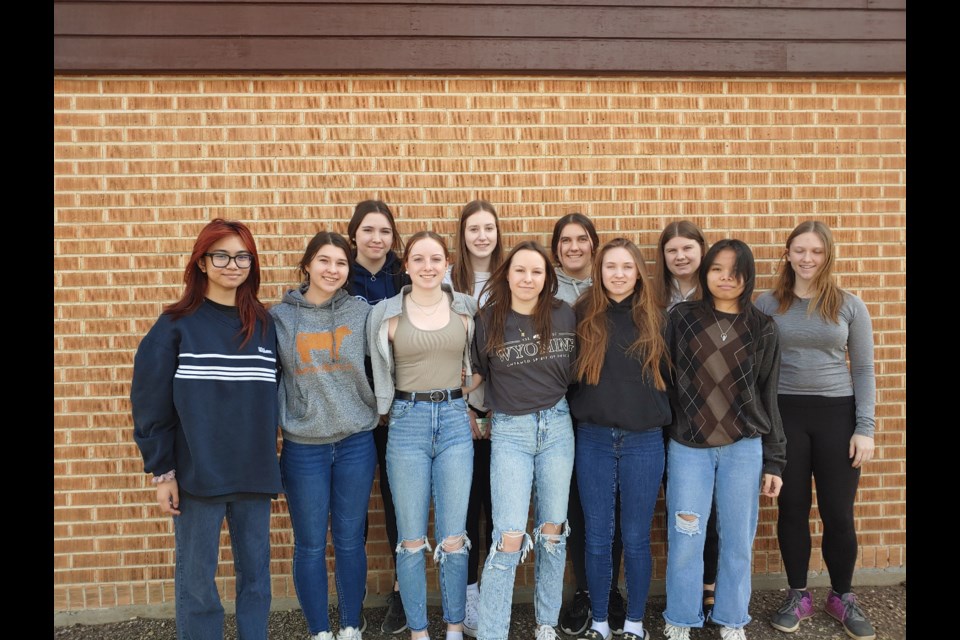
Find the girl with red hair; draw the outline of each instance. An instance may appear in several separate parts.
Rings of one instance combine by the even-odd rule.
[[[199,233],[184,274],[185,290],[179,301],[167,307],[140,344],[135,357],[131,396],[134,436],[143,458],[145,471],[152,474],[161,513],[173,516],[176,557],[175,588],[177,637],[223,637],[223,610],[215,581],[222,521],[226,518],[230,533],[236,577],[236,622],[240,638],[265,640],[271,600],[269,524],[271,499],[283,491],[276,449],[278,416],[277,407],[276,339],[275,326],[257,297],[260,278],[257,248],[249,229],[240,222],[214,219]]]

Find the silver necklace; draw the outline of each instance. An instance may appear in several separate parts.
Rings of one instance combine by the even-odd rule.
[[[408,299],[426,316],[431,316],[435,314],[439,309],[439,307],[443,300],[443,295],[441,292],[441,295],[437,302],[433,306],[433,310],[428,312],[425,308],[416,302],[413,298],[412,293],[408,295]]]
[[[729,333],[732,329],[736,321],[739,317],[740,313],[739,312],[731,322],[727,330],[724,332],[721,326],[716,315],[715,310],[712,309],[712,312],[715,319],[716,324],[720,333],[721,340],[725,342]]]

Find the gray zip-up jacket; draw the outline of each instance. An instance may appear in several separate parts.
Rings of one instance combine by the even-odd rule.
[[[402,315],[403,311],[402,298],[412,290],[412,285],[405,285],[399,294],[375,305],[369,316],[367,326],[367,338],[369,345],[377,407],[380,414],[388,414],[395,396],[395,365],[388,335],[389,319]],[[472,367],[470,351],[475,329],[474,317],[478,309],[476,301],[470,296],[456,292],[447,284],[441,284],[442,290],[451,296],[451,308],[453,312],[467,319],[467,339],[464,346],[463,365],[468,381],[472,375]]]

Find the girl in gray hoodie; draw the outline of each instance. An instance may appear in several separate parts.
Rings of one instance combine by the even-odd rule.
[[[368,353],[364,327],[371,307],[346,292],[353,261],[348,243],[341,235],[323,230],[310,241],[298,266],[305,280],[297,289],[291,290],[270,310],[277,327],[278,352],[282,367],[279,401],[280,424],[283,436],[281,471],[294,533],[293,581],[312,637],[316,640],[333,640],[328,617],[326,554],[327,524],[330,520],[335,554],[340,626],[336,640],[359,640],[367,570],[364,527],[377,459],[373,435],[378,419],[375,396],[363,368]]]

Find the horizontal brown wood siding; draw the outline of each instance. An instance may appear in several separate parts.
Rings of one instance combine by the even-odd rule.
[[[88,2],[75,0],[54,2],[54,66],[59,72],[298,71],[605,72],[779,74],[850,74],[905,73],[905,3],[892,1],[696,2],[617,2],[539,3],[519,1],[486,5],[431,1],[370,3],[357,0],[332,3],[300,2]]]

